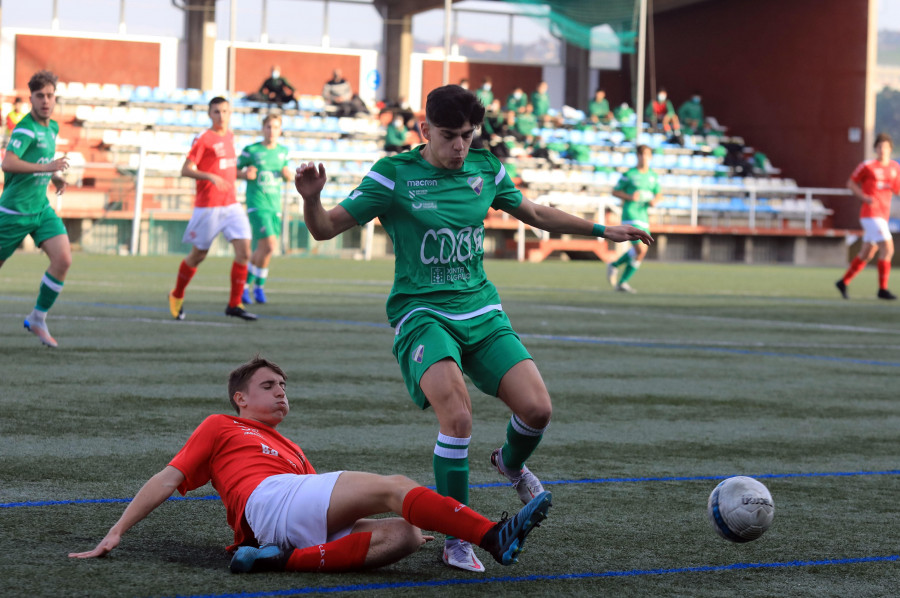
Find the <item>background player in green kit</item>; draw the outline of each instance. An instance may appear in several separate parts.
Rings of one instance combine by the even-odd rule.
[[[486,277],[483,267],[484,220],[490,207],[507,212],[527,224],[550,232],[600,236],[616,241],[653,241],[647,233],[631,226],[603,226],[523,198],[500,163],[488,150],[469,149],[476,130],[482,123],[485,109],[474,94],[454,84],[432,90],[426,100],[426,120],[419,125],[427,144],[378,161],[356,189],[339,205],[326,212],[319,197],[327,178],[323,165],[305,164],[298,167],[295,185],[303,198],[305,222],[315,240],[328,239],[377,217],[394,243],[395,279],[386,307],[390,323],[395,329],[394,352],[412,400],[422,409],[431,406],[440,424],[433,460],[437,492],[468,504],[468,450],[472,427],[472,404],[463,376],[464,372],[484,393],[499,397],[512,411],[504,446],[492,452],[491,462],[514,486],[523,503],[543,490],[539,479],[524,466],[551,420],[552,404],[540,373],[504,314],[496,288]],[[485,571],[468,543],[449,537],[444,545],[443,562],[465,570]]]
[[[57,348],[57,342],[50,334],[46,324],[46,315],[61,291],[72,260],[68,236],[62,221],[51,206],[47,198],[47,184],[52,181],[59,195],[63,193],[67,183],[57,174],[69,168],[66,156],[54,160],[58,123],[50,119],[55,108],[57,76],[48,71],[40,71],[32,76],[28,84],[31,95],[31,112],[19,121],[12,133],[2,163],[5,183],[0,202],[0,268],[27,235],[31,235],[35,242],[49,257],[50,265],[41,280],[39,294],[34,308],[24,321],[24,327],[37,336],[44,345]]]
[[[613,191],[613,195],[623,201],[621,223],[630,225],[649,233],[648,207],[656,204],[660,198],[660,186],[658,176],[650,167],[652,156],[652,149],[645,145],[640,145],[636,148],[638,159],[638,165],[623,174]],[[647,246],[638,242],[633,242],[632,247],[617,260],[607,265],[607,276],[609,283],[621,292],[633,293],[636,291],[627,283],[640,266],[648,250]],[[623,265],[627,266],[619,279],[618,268]]]
[[[264,286],[268,273],[268,266],[281,230],[282,202],[282,182],[293,179],[293,172],[288,166],[288,148],[278,144],[282,125],[280,114],[268,114],[263,121],[263,140],[246,147],[237,160],[238,176],[247,180],[246,199],[247,210],[252,232],[252,248],[247,279],[241,302],[247,304],[251,303],[250,288],[255,282],[253,297],[258,304],[266,303]]]

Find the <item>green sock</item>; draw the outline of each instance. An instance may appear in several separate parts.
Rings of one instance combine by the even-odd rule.
[[[433,465],[437,493],[443,496],[449,496],[462,503],[468,505],[469,499],[469,474],[468,447],[471,437],[465,438],[456,438],[439,434],[434,450]]]
[[[35,309],[46,312],[52,307],[63,287],[64,282],[56,279],[46,271],[42,278],[38,297],[35,305]]]
[[[525,424],[514,414],[510,419],[507,428],[507,440],[502,449],[502,457],[504,466],[511,471],[516,471],[520,470],[539,444],[545,429],[535,429]]]
[[[257,268],[256,283],[258,287],[263,287],[266,281],[268,274],[268,268]]]
[[[640,267],[640,262],[633,262],[628,264],[623,273],[619,281],[619,284],[623,284],[629,280]]]
[[[248,271],[247,275],[246,284],[248,287],[254,283],[257,279],[257,275],[258,271],[256,267],[252,264],[248,264]]]
[[[612,264],[617,268],[627,263],[631,262],[631,251],[627,251]]]

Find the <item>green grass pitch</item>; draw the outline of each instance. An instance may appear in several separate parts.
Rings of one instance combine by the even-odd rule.
[[[319,471],[341,468],[405,474],[431,486],[431,452],[438,431],[434,417],[413,407],[403,388],[383,308],[392,275],[392,263],[280,258],[271,265],[268,305],[250,308],[262,316],[255,324],[224,317],[230,259],[209,258],[188,289],[183,323],[170,320],[166,302],[180,258],[129,258],[77,254],[64,290],[47,323],[61,348],[50,351],[22,329],[47,262],[41,255],[16,255],[0,269],[0,536],[3,595],[24,597],[289,596],[310,593],[363,596],[762,596],[895,596],[900,585],[900,399],[900,304],[876,300],[874,267],[851,284],[851,301],[842,301],[833,285],[840,269],[647,262],[632,281],[639,295],[614,294],[599,262],[486,263],[514,325],[535,358],[554,400],[554,422],[529,464],[555,494],[549,520],[532,535],[518,564],[504,569],[487,557],[483,576],[452,570],[441,564],[439,542],[395,565],[367,573],[231,575],[223,548],[232,539],[223,508],[209,485],[190,494],[199,500],[171,500],[129,532],[109,559],[68,560],[67,552],[91,549],[118,518],[130,497],[167,462],[206,414],[229,411],[224,385],[228,371],[258,352],[286,368],[292,412],[280,429],[300,444]],[[752,475],[767,484],[777,505],[773,527],[758,541],[736,546],[718,538],[706,520],[706,498],[721,476]],[[500,402],[473,389],[472,506],[491,517],[519,508],[516,496],[489,467],[489,452],[501,443],[509,415]]]

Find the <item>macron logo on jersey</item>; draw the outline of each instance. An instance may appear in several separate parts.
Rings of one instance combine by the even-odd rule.
[[[407,180],[407,187],[435,187],[438,185],[438,181],[433,179],[421,179],[417,180]]]

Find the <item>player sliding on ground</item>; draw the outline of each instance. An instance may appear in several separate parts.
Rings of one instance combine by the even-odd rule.
[[[604,226],[525,199],[509,178],[502,163],[486,150],[470,149],[475,131],[482,123],[486,109],[474,94],[454,84],[430,91],[426,103],[426,120],[419,124],[427,144],[378,161],[356,189],[339,205],[326,212],[319,198],[327,179],[324,166],[311,163],[298,167],[295,184],[304,201],[304,220],[315,240],[329,239],[377,217],[391,238],[395,254],[395,280],[387,305],[388,320],[395,329],[394,351],[411,399],[421,409],[432,406],[440,427],[432,455],[437,492],[468,505],[469,473],[468,451],[472,427],[472,403],[463,376],[464,372],[484,393],[499,397],[512,411],[504,445],[491,453],[491,463],[510,481],[525,504],[544,491],[539,480],[525,465],[549,423],[553,406],[539,372],[502,309],[497,289],[486,277],[483,266],[484,220],[490,208],[502,210],[531,226],[551,232],[605,237],[614,241],[653,241],[648,233],[632,226]],[[476,572],[485,570],[466,538],[459,536],[446,540],[443,558],[448,565]]]
[[[39,293],[34,308],[24,321],[24,327],[37,336],[44,345],[55,348],[59,343],[50,335],[46,322],[46,316],[61,291],[72,260],[69,240],[63,222],[51,207],[47,198],[47,185],[52,181],[58,195],[64,192],[66,184],[59,174],[69,168],[66,156],[55,159],[56,136],[59,130],[58,123],[50,118],[55,108],[57,76],[48,71],[39,71],[27,82],[31,93],[31,112],[21,119],[12,132],[2,163],[5,183],[0,202],[0,267],[15,251],[25,237],[30,234],[35,242],[48,256],[50,264],[41,280]]]
[[[231,569],[235,573],[281,570],[296,571],[342,571],[377,567],[393,563],[417,551],[431,536],[422,536],[421,528],[451,534],[480,546],[503,565],[514,564],[528,534],[547,516],[552,494],[542,491],[512,518],[503,518],[498,522],[491,521],[451,498],[443,497],[403,476],[344,471],[317,474],[300,447],[275,430],[289,412],[284,373],[277,365],[258,357],[230,372],[227,391],[238,417],[221,414],[207,417],[166,467],[145,483],[117,522],[93,550],[68,555],[75,558],[103,557],[118,546],[123,534],[179,490],[182,494],[212,481],[226,507],[228,525],[235,531]],[[365,519],[372,515],[392,512],[402,514],[402,518]]]

